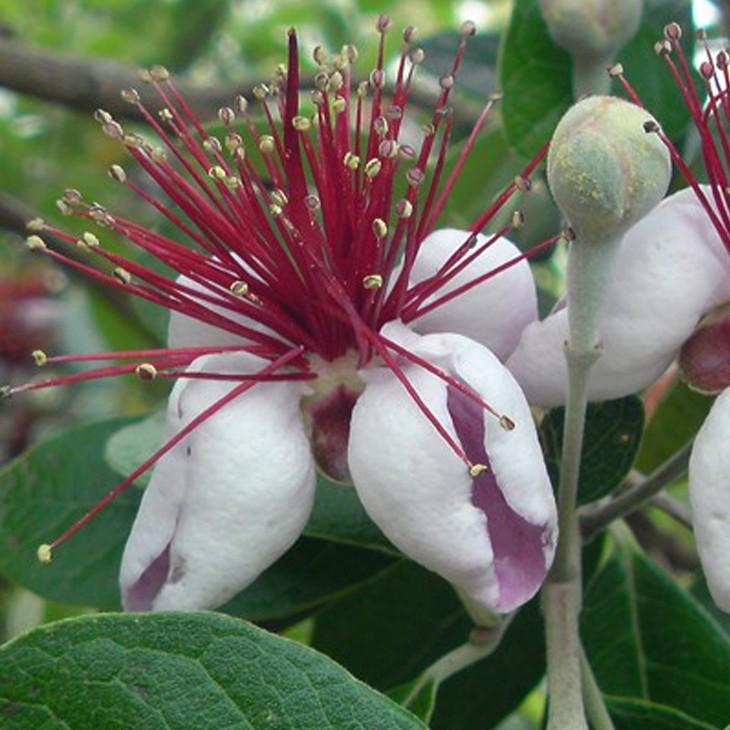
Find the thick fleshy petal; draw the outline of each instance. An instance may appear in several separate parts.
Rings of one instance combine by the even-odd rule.
[[[618,398],[650,385],[670,364],[682,343],[691,335],[699,319],[712,308],[730,299],[730,259],[706,213],[691,190],[683,190],[666,199],[642,220],[630,229],[624,238],[600,329],[604,352],[592,370],[589,388],[591,400]],[[563,348],[568,335],[567,309],[561,309],[540,322],[529,325],[522,334],[520,344],[507,362],[531,403],[547,407],[564,403],[566,387],[566,367]]]
[[[717,605],[724,610],[730,612],[730,450],[727,445],[730,440],[730,388],[718,397],[697,436],[693,448],[689,466],[689,494],[693,515],[693,525],[699,557],[707,580],[709,589]]]
[[[486,346],[502,360],[506,359],[516,347],[522,330],[537,318],[537,303],[535,285],[528,262],[524,259],[490,279],[417,319],[412,324],[413,329],[422,334],[450,332],[464,335]],[[443,229],[434,232],[424,240],[411,273],[410,284],[416,284],[435,274],[454,252],[468,240],[472,233],[455,229]],[[434,295],[427,303],[498,267],[520,255],[519,249],[506,238],[500,237],[483,253]],[[481,246],[489,239],[479,233],[475,247]]]
[[[363,506],[391,541],[413,559],[444,577],[476,601],[493,610],[505,613],[526,602],[539,588],[551,563],[557,534],[555,503],[529,407],[513,377],[490,351],[470,339],[454,334],[415,335],[400,324],[390,323],[382,332],[425,360],[444,369],[474,390],[499,412],[508,415],[517,424],[513,431],[505,431],[496,418],[457,389],[416,365],[403,364],[404,372],[428,407],[474,463],[483,464],[488,468],[473,479],[467,468],[430,423],[390,370],[381,368],[363,373],[368,385],[354,407],[349,448],[349,466]]]
[[[147,488],[123,555],[120,580],[125,609],[132,610],[196,610],[217,607],[248,585],[294,543],[307,521],[313,501],[315,480],[313,460],[298,406],[304,388],[298,383],[260,383],[213,415],[159,461]],[[233,388],[232,382],[180,379],[173,390],[168,407],[168,435],[172,435]],[[231,373],[252,373],[264,366],[266,362],[249,354],[228,353],[198,358],[189,369]]]

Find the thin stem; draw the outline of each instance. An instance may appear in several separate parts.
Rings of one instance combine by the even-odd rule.
[[[580,665],[580,643],[578,621],[581,598],[580,576],[569,581],[559,582],[550,580],[545,584],[542,594],[542,603],[546,629],[546,639],[549,695],[549,707],[548,730],[588,730],[583,705]]]
[[[510,615],[496,625],[490,628],[476,628],[472,631],[469,641],[444,655],[426,669],[402,703],[406,708],[416,698],[425,685],[432,681],[436,688],[444,681],[457,673],[492,654],[498,646],[514,616]]]
[[[650,501],[651,505],[659,509],[690,531],[693,530],[692,518],[690,509],[678,500],[667,494],[661,493],[652,497]]]
[[[620,495],[606,505],[585,510],[581,516],[580,524],[584,540],[589,541],[605,527],[613,521],[626,516],[640,508],[667,486],[685,474],[687,470],[693,442],[690,441],[639,484]]]
[[[584,650],[581,646],[580,657],[581,674],[584,698],[587,714],[594,730],[615,730],[613,722],[608,712],[604,699]]]
[[[609,95],[611,88],[611,79],[606,68],[611,65],[612,57],[604,57],[598,58],[573,56],[573,94],[575,101],[586,95]]]
[[[597,241],[589,240],[574,241],[571,245],[568,263],[568,302],[569,340],[565,349],[568,384],[558,496],[559,539],[555,559],[543,590],[543,606],[546,628],[548,679],[550,698],[548,730],[587,730],[581,687],[579,617],[581,606],[581,545],[576,508],[585,419],[588,399],[588,382],[591,369],[601,354],[599,327],[601,312],[607,297],[620,243],[620,237]]]

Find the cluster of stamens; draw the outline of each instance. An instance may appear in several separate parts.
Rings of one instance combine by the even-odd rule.
[[[80,191],[67,189],[57,204],[61,214],[80,216],[101,229],[75,236],[39,219],[31,220],[28,246],[81,271],[102,283],[240,337],[241,345],[228,347],[193,347],[57,356],[34,352],[37,365],[121,362],[6,389],[5,394],[132,373],[143,380],[190,377],[230,380],[237,383],[230,393],[197,417],[140,468],[148,469],[198,424],[260,381],[316,379],[309,357],[332,361],[355,350],[358,368],[374,362],[391,369],[422,412],[475,478],[487,467],[470,463],[460,446],[422,400],[405,373],[404,364],[414,364],[468,395],[510,431],[515,424],[455,377],[380,334],[381,325],[398,318],[407,324],[554,243],[558,236],[446,293],[444,288],[501,237],[523,222],[519,212],[501,229],[477,244],[477,236],[515,193],[529,191],[529,177],[545,153],[540,152],[471,225],[463,243],[433,275],[413,285],[409,278],[423,241],[433,229],[495,100],[488,100],[449,175],[444,170],[453,121],[449,100],[474,24],[465,23],[451,69],[440,78],[438,97],[418,148],[401,140],[401,132],[415,72],[425,56],[414,44],[416,29],[406,28],[393,84],[386,85],[385,36],[391,22],[383,15],[376,24],[380,39],[376,64],[365,81],[355,82],[352,68],[358,54],[351,45],[332,55],[319,46],[313,53],[317,68],[308,102],[302,100],[297,35],[290,30],[288,64],[277,68],[271,83],[254,87],[252,104],[241,95],[217,113],[224,130],[221,137],[208,134],[162,66],[143,72],[141,80],[152,85],[164,106],[155,114],[147,108],[135,88],[122,91],[122,98],[135,107],[158,138],[158,144],[125,129],[106,110],[94,114],[105,134],[119,142],[164,194],[157,198],[118,163],[109,168],[110,179],[131,189],[173,225],[187,242],[179,242],[85,200]],[[270,364],[251,375],[186,371],[199,356],[228,351],[251,352]],[[173,279],[114,251],[101,240],[112,232],[167,265],[178,275]],[[138,469],[82,519],[38,555],[46,562],[53,548],[76,531],[141,473]],[[46,245],[44,231],[79,248],[100,265],[82,262]]]

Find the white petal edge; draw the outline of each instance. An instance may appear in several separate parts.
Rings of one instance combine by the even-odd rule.
[[[537,318],[537,301],[535,285],[529,263],[523,259],[493,277],[412,322],[413,331],[423,334],[446,332],[462,334],[486,346],[504,362],[516,347],[523,329]],[[410,284],[414,285],[433,275],[470,236],[471,232],[454,229],[441,229],[432,233],[423,241],[411,273]],[[428,299],[428,303],[521,255],[520,250],[506,238],[498,237],[486,250],[433,296]],[[477,234],[476,248],[487,242],[488,236]]]
[[[730,299],[730,258],[708,217],[692,190],[686,189],[672,195],[628,231],[623,240],[607,305],[600,324],[603,354],[591,371],[589,394],[591,401],[617,398],[646,388],[664,372],[701,317],[712,308]],[[540,322],[533,323],[524,330],[520,343],[507,362],[531,403],[551,407],[565,403],[566,367],[563,349],[568,336],[567,309],[561,309]]]
[[[728,446],[730,439],[730,389],[726,389],[716,400],[708,416],[696,437],[689,464],[689,494],[693,515],[693,526],[698,552],[711,595],[718,606],[725,611],[730,612],[730,450]]]
[[[353,480],[364,507],[386,536],[407,555],[452,583],[476,601],[493,610],[510,610],[515,607],[501,604],[484,512],[471,504],[472,481],[463,462],[451,450],[390,371],[382,368],[364,373],[367,384],[353,411],[348,458]],[[546,571],[552,561],[557,536],[555,503],[529,407],[514,379],[494,355],[476,342],[455,334],[416,336],[397,322],[384,326],[382,333],[428,361],[451,369],[486,399],[495,409],[512,417],[518,426],[510,433],[501,428],[494,416],[485,415],[485,442],[492,467],[504,497],[512,510],[533,524],[544,524],[552,537],[543,547]],[[443,382],[417,365],[403,365],[408,378],[440,422],[458,442],[447,406],[447,390]]]
[[[260,383],[205,421],[158,463],[145,493],[123,555],[120,578],[126,608],[141,608],[131,597],[146,569],[169,547],[169,571],[146,608],[154,610],[199,610],[218,607],[252,582],[294,543],[307,521],[313,504],[315,480],[314,465],[298,406],[304,388],[298,383]],[[173,433],[236,386],[226,381],[180,380],[172,391],[168,408],[168,433]],[[228,353],[198,358],[189,369],[236,373],[257,372],[267,362],[248,354]]]

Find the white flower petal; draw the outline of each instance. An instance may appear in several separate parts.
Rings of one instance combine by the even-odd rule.
[[[173,348],[204,347],[219,347],[237,346],[250,340],[229,330],[219,327],[171,310],[168,329],[168,347]],[[276,336],[280,339],[270,328],[240,313],[224,307],[214,305],[201,298],[198,303],[208,310],[229,320],[233,323],[244,326],[258,332]],[[179,276],[176,282],[196,292],[201,292],[208,295],[215,294],[199,283],[184,276]]]
[[[604,352],[592,370],[589,387],[591,400],[617,398],[642,389],[656,380],[672,361],[681,345],[693,331],[698,321],[708,310],[730,299],[730,258],[702,207],[691,190],[683,190],[666,199],[627,233],[623,241],[607,305],[600,326]],[[527,327],[517,348],[507,362],[531,403],[551,407],[565,402],[566,368],[563,347],[568,335],[567,309],[562,309]]]
[[[523,260],[412,322],[412,328],[419,333],[452,332],[467,336],[486,346],[504,361],[516,347],[522,330],[537,318],[537,303],[535,285],[528,262]],[[470,232],[453,229],[442,229],[434,232],[425,239],[414,264],[409,283],[414,285],[435,274],[448,259],[470,236]],[[520,255],[520,250],[506,238],[500,237],[475,260],[430,298],[427,303],[494,269]],[[489,239],[484,235],[478,234],[476,247],[483,245]]]
[[[689,494],[693,515],[693,526],[698,552],[711,595],[721,609],[730,612],[730,450],[727,445],[730,440],[730,389],[726,389],[717,399],[695,440],[689,466]]]
[[[348,457],[353,480],[365,509],[393,543],[415,560],[444,577],[475,600],[494,610],[506,612],[527,601],[539,588],[552,560],[557,531],[555,503],[529,408],[513,377],[489,350],[467,338],[452,334],[428,335],[420,338],[393,322],[382,329],[384,334],[424,359],[443,368],[469,385],[499,412],[510,416],[517,423],[514,431],[505,431],[494,416],[484,413],[480,406],[418,365],[403,364],[405,373],[431,411],[472,460],[488,461],[489,470],[473,480],[464,463],[444,441],[392,373],[384,368],[364,373],[368,385],[354,407]]]
[[[258,384],[204,422],[158,463],[145,495],[124,552],[120,580],[125,607],[132,610],[194,610],[217,607],[248,585],[294,543],[307,521],[313,501],[315,480],[313,461],[298,406],[303,389],[300,383],[279,382]],[[169,406],[169,433],[174,433],[236,386],[226,381],[180,380],[173,391]],[[228,353],[198,358],[189,369],[231,373],[252,373],[262,368],[266,362],[248,354]]]

